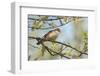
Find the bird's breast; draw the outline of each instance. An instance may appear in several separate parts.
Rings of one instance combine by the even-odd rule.
[[[50,32],[46,39],[49,40],[54,40],[58,37],[59,33],[58,31],[53,31],[51,34]]]

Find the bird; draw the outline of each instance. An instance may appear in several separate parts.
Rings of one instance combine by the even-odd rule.
[[[50,31],[43,36],[41,40],[38,41],[37,45],[38,45],[42,42],[44,42],[44,40],[48,40],[55,41],[59,35],[61,31],[59,28],[57,28],[55,29]]]

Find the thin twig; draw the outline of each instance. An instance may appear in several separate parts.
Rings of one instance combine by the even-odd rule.
[[[61,52],[67,48],[65,45],[64,49],[62,44],[59,50],[58,49],[59,53],[63,53]],[[55,54],[53,55],[58,55],[56,54]]]
[[[64,43],[56,41],[46,40],[47,41],[48,41],[61,44],[67,47],[69,47],[79,52],[80,53],[88,55],[86,54],[88,53],[83,53],[77,49],[73,47],[70,45],[68,45]]]
[[[62,21],[61,20],[60,18],[59,20],[61,25],[63,25]]]
[[[65,26],[65,25],[71,22],[72,21],[68,21],[67,23],[66,21],[66,24],[62,24],[58,26],[53,27],[49,26],[51,27],[41,28],[29,27],[28,25],[28,29],[29,28],[40,30],[46,30],[59,27]]]
[[[71,59],[69,57],[62,55],[64,54],[58,53],[56,52],[46,46],[42,43],[42,44],[46,49],[52,51],[50,52],[56,53],[56,54],[61,56],[62,57],[66,57],[64,58]],[[54,55],[53,54],[53,56],[54,56]]]
[[[88,50],[86,46],[88,44],[86,43],[85,42],[84,47],[83,49],[84,53]],[[80,53],[79,57],[83,54],[81,53]]]
[[[51,53],[49,49],[50,48],[45,47],[45,46],[42,42],[42,46],[46,48],[45,49],[50,53],[50,55],[54,56],[55,55]]]
[[[40,48],[31,44],[28,44],[34,48],[38,48],[38,49]]]
[[[58,18],[56,19],[46,19],[42,21],[49,21],[58,20],[62,18]],[[28,18],[30,20],[35,20],[40,21],[40,19]]]

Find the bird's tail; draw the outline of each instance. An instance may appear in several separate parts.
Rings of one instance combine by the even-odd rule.
[[[37,45],[39,45],[42,41],[42,39],[38,41]]]

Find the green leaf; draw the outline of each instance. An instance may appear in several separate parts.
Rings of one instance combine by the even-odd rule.
[[[43,25],[44,24],[43,21],[35,21],[37,22],[33,23],[32,27],[35,29],[40,29]]]
[[[55,23],[53,22],[52,21],[51,25],[53,28],[56,27]]]

